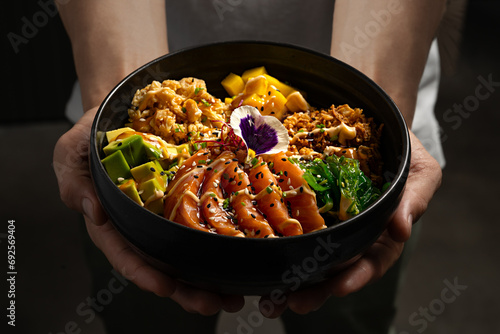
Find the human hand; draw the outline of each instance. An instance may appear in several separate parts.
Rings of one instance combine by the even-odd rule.
[[[54,149],[53,164],[57,178],[62,201],[70,208],[84,214],[87,230],[93,242],[104,254],[114,269],[142,289],[156,294],[161,297],[170,297],[184,308],[188,312],[212,315],[223,309],[228,312],[235,312],[243,307],[244,301],[243,296],[236,296],[220,295],[192,287],[176,280],[157,270],[144,261],[130,246],[117,231],[107,217],[96,195],[90,175],[88,156],[90,141],[90,130],[95,115],[98,107],[89,110],[84,115],[72,128],[59,139]]]
[[[337,275],[326,281],[304,289],[293,292],[288,296],[285,302],[276,303],[268,297],[261,298],[260,305],[261,312],[267,317],[274,318],[280,315],[287,307],[298,314],[306,314],[321,307],[330,296],[342,297],[359,290],[365,286],[381,278],[400,256],[402,252],[404,244],[410,237],[413,223],[417,222],[425,211],[434,194],[440,186],[442,174],[439,164],[426,150],[414,134],[410,132],[411,148],[411,157],[410,168],[404,193],[401,202],[387,228],[372,246],[355,262]]]

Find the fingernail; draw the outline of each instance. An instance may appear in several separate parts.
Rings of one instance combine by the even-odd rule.
[[[413,215],[411,214],[409,214],[407,221],[409,226],[412,226],[413,222]]]
[[[94,210],[93,204],[89,198],[85,198],[82,200],[82,204],[83,214],[89,218],[90,219],[95,223],[93,214]]]

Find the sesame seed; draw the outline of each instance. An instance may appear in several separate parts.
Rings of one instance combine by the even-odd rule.
[[[208,167],[207,170],[207,171],[211,171],[212,169],[212,167]]]
[[[285,162],[288,160],[285,158],[280,159]]]
[[[256,217],[252,212],[251,217],[255,219]]]
[[[259,235],[261,231],[262,230],[257,230],[255,233],[255,235]]]
[[[232,162],[230,161],[226,161],[225,164],[226,165],[230,164]]]
[[[271,202],[270,207],[274,207],[274,205],[276,204],[272,203]]]
[[[300,192],[303,193],[303,186],[300,187]]]
[[[193,167],[196,166],[197,162],[196,164],[195,160],[192,164]]]
[[[194,175],[194,178],[197,179],[200,177],[198,175]]]
[[[241,186],[242,182],[243,181],[239,181],[237,185],[240,186]]]
[[[155,168],[151,167],[150,169],[152,172],[156,172]]]
[[[286,171],[284,171],[284,175],[288,177],[288,172]]]
[[[239,167],[235,167],[234,170],[235,174],[237,172],[238,168]]]
[[[207,206],[207,208],[210,208],[211,207],[211,203],[210,202]]]

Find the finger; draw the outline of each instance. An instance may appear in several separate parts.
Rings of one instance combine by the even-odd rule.
[[[54,149],[53,158],[53,166],[59,186],[61,199],[68,207],[82,213],[94,224],[99,225],[106,223],[107,217],[96,195],[89,171],[88,154],[90,142],[90,127],[95,111],[88,111],[77,124],[59,139]]]
[[[262,296],[259,302],[259,309],[262,315],[268,318],[273,319],[278,318],[288,307],[287,301],[287,297],[283,295],[278,296],[280,297],[272,296]]]
[[[410,238],[412,224],[416,222],[423,214],[427,208],[428,204],[439,187],[441,183],[442,174],[441,169],[438,163],[426,150],[418,139],[410,132],[411,143],[412,147],[410,168],[403,197],[388,227],[389,232],[394,240],[399,241],[406,241]]]
[[[223,305],[221,296],[215,293],[193,287],[184,283],[178,283],[176,289],[171,298],[184,308],[187,312],[196,313],[207,316],[213,315],[220,311]]]
[[[330,290],[334,296],[341,297],[350,294],[359,290],[366,285],[380,279],[395,262],[400,257],[404,243],[395,241],[391,238],[388,232],[384,232],[380,238],[364,253],[362,257],[351,266],[344,271],[340,273],[329,281]]]
[[[221,296],[222,300],[222,309],[227,312],[230,313],[234,313],[239,311],[244,307],[245,303],[244,297],[243,296],[233,295],[223,295]]]
[[[152,292],[162,297],[170,297],[176,289],[176,281],[152,267],[141,258],[126,242],[109,221],[99,227],[87,221],[86,224],[89,235],[94,243],[105,255],[115,270],[142,289],[148,291]]]
[[[298,314],[306,314],[310,312],[314,311],[320,308],[326,301],[331,295],[331,289],[327,281],[323,283],[317,284],[312,286],[295,292],[291,294],[288,298],[288,305],[290,309],[294,312]]]

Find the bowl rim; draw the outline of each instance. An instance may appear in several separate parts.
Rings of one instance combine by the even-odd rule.
[[[202,44],[184,48],[162,55],[148,62],[134,70],[117,83],[102,101],[97,111],[92,124],[90,138],[90,154],[91,163],[95,163],[100,172],[107,174],[102,163],[99,158],[99,152],[97,136],[97,126],[100,120],[104,109],[112,100],[116,91],[130,79],[145,69],[170,57],[190,51],[195,51],[209,47],[229,45],[246,45],[250,44],[272,46],[293,49],[313,55],[333,62],[359,77],[380,95],[392,108],[396,117],[402,139],[402,151],[398,168],[388,188],[383,192],[379,198],[359,214],[347,220],[340,222],[321,230],[307,233],[300,235],[275,238],[240,238],[201,231],[173,222],[164,217],[142,208],[146,215],[162,219],[180,229],[186,229],[192,232],[217,238],[234,240],[238,239],[242,242],[253,243],[263,243],[267,242],[286,243],[297,241],[301,239],[318,237],[332,230],[338,230],[353,226],[376,209],[375,208],[395,191],[399,193],[403,191],[408,175],[411,153],[411,145],[407,123],[395,102],[379,85],[366,75],[352,66],[334,57],[305,47],[287,43],[256,40],[233,40]],[[139,205],[124,194],[120,190],[120,194],[127,198],[132,205]],[[119,190],[109,177],[105,180]],[[118,228],[117,223],[112,222],[114,226]],[[93,181],[94,178],[91,171]]]

